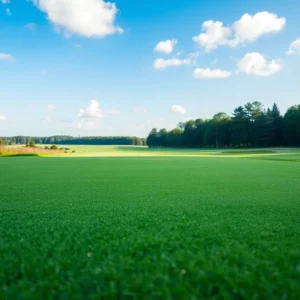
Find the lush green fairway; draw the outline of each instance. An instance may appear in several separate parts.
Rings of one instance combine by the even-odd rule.
[[[296,159],[292,161],[273,160],[257,158],[130,157],[108,158],[67,158],[20,157],[0,158],[0,299],[72,298],[129,297],[193,299],[193,297],[267,299],[299,299],[300,290],[300,164]]]
[[[261,148],[257,149],[202,149],[196,148],[192,149],[170,148],[152,148],[140,146],[110,146],[88,145],[59,145],[59,147],[70,149],[64,153],[54,153],[46,154],[40,153],[39,156],[63,157],[67,158],[82,157],[239,157],[237,158],[245,157],[264,158],[273,160],[285,160],[300,161],[300,149],[294,148],[269,148],[265,149]],[[12,146],[8,146],[8,148],[15,148],[24,147],[24,145],[16,145]],[[49,145],[36,145],[39,147],[44,148],[45,146],[49,147]],[[1,150],[0,152],[0,158],[1,156]]]

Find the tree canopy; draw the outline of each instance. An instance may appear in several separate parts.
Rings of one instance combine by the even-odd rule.
[[[0,142],[4,144],[28,144],[32,143],[37,144],[50,144],[48,145],[57,144],[84,145],[138,145],[140,146],[145,145],[145,139],[140,138],[136,137],[117,137],[113,136],[109,137],[83,137],[61,136],[41,137],[19,136],[15,136],[13,137],[4,137],[0,138]]]
[[[202,148],[250,147],[268,147],[291,146],[300,146],[300,105],[289,108],[284,116],[282,116],[276,103],[275,102],[272,108],[264,109],[262,103],[256,101],[252,103],[247,103],[243,106],[237,107],[230,116],[223,112],[216,113],[212,119],[203,120],[203,119],[190,120],[186,122],[178,124],[177,128],[170,130],[163,129],[159,130],[155,128],[151,131],[147,139],[147,144],[151,147],[179,147]]]

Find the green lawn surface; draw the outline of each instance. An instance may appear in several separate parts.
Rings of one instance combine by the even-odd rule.
[[[242,158],[210,157],[90,157],[79,158],[19,157],[0,157],[0,299],[97,299],[101,298],[196,299],[300,299],[300,166],[295,153],[277,159],[269,159],[277,156]],[[295,156],[296,160],[283,160]]]

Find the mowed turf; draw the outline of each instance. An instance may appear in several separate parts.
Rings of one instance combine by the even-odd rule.
[[[31,299],[122,298],[194,299],[198,298],[299,299],[300,293],[300,163],[241,158],[194,158],[190,157],[118,158],[70,158],[12,157],[0,159],[0,299]]]

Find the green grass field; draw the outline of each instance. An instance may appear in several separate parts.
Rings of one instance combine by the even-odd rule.
[[[62,157],[1,157],[0,163],[0,299],[82,299],[117,298],[196,299],[300,299],[300,152],[295,150],[277,149],[275,153],[260,153],[229,155],[209,151],[183,150],[156,150],[109,147],[90,147],[78,146],[75,153]],[[148,153],[143,157],[132,157],[137,153]],[[109,151],[113,157],[92,157],[96,152],[98,156],[108,156]]]

